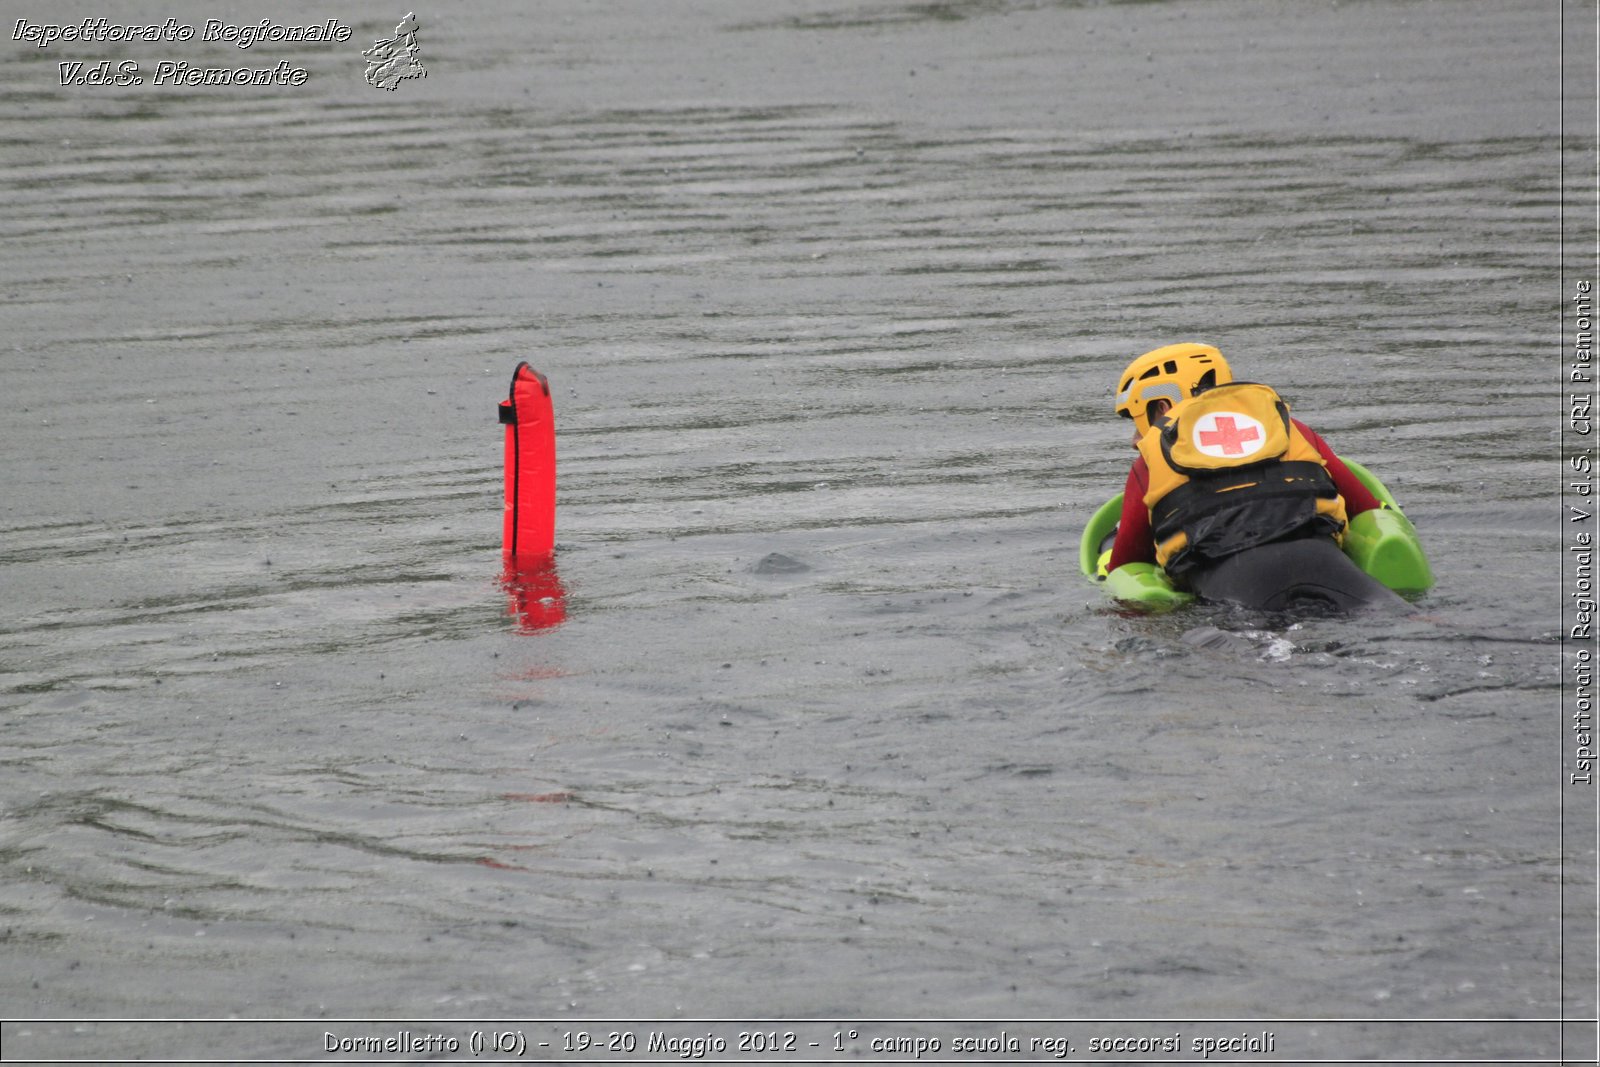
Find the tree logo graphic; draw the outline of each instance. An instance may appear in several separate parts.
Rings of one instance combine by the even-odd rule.
[[[414,13],[407,13],[397,26],[393,38],[376,40],[374,46],[362,52],[367,61],[365,80],[374,87],[394,91],[400,82],[408,78],[426,77],[426,70],[417,58],[419,48],[417,36],[418,24]]]

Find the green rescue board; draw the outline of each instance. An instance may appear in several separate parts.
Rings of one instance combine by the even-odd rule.
[[[1345,459],[1346,466],[1387,507],[1362,513],[1350,521],[1343,543],[1343,552],[1370,576],[1399,593],[1420,593],[1432,587],[1434,578],[1415,529],[1381,481],[1361,464]],[[1165,571],[1153,563],[1130,563],[1107,575],[1103,565],[1109,557],[1110,537],[1114,534],[1120,518],[1123,496],[1120,492],[1094,512],[1080,539],[1080,569],[1088,579],[1103,582],[1110,597],[1160,611],[1181,607],[1194,599],[1192,594],[1174,588]]]

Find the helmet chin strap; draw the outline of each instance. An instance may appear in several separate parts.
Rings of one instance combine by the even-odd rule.
[[[1140,439],[1174,404],[1163,397],[1158,397],[1147,404],[1145,409],[1142,428],[1136,428],[1134,436],[1134,444],[1136,448]]]

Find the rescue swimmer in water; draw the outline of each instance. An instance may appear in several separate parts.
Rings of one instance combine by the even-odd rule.
[[[1400,514],[1386,488],[1360,465],[1343,461],[1310,427],[1290,416],[1287,403],[1269,386],[1236,380],[1218,348],[1197,342],[1161,346],[1135,359],[1118,379],[1115,410],[1133,423],[1133,442],[1138,452],[1121,497],[1108,502],[1085,532],[1082,556],[1084,572],[1111,579],[1113,595],[1168,607],[1198,596],[1267,611],[1409,609],[1393,589],[1422,590],[1433,580],[1410,523]],[[1115,518],[1114,540],[1104,529]]]

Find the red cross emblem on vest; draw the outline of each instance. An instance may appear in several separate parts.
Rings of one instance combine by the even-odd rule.
[[[1195,446],[1204,454],[1221,458],[1236,458],[1254,454],[1266,444],[1262,425],[1250,416],[1238,413],[1210,413],[1197,420],[1194,433]]]

